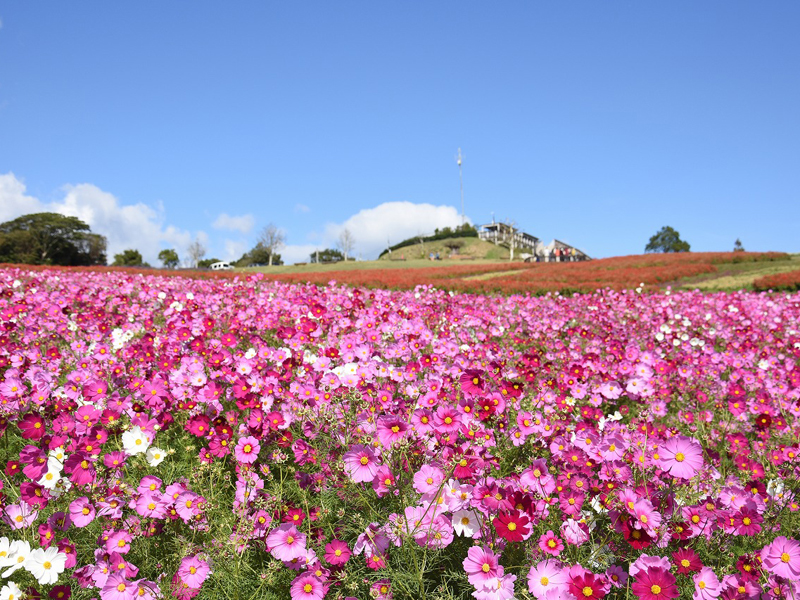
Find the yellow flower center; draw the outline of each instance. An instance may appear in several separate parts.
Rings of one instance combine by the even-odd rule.
[[[484,563],[482,566],[482,570],[484,573],[488,573],[491,569],[491,567],[488,563]]]
[[[363,456],[360,460],[360,464],[365,465],[369,464],[369,460],[367,456]]]
[[[788,563],[790,560],[790,555],[787,553],[785,552],[781,554],[781,561],[785,563]]]
[[[661,593],[661,588],[659,585],[655,584],[651,586],[651,592],[655,595],[657,595]]]
[[[593,594],[593,589],[589,586],[585,586],[582,590],[583,595],[586,597],[591,597]]]

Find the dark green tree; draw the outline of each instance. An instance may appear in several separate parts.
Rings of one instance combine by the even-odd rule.
[[[328,248],[316,252],[312,252],[310,256],[310,262],[313,263],[319,262],[320,263],[324,263],[337,262],[345,260],[345,257],[343,252],[337,249]]]
[[[174,249],[165,249],[160,251],[158,256],[159,260],[163,262],[164,267],[169,269],[173,269],[177,267],[179,263],[179,257],[177,253]]]
[[[665,225],[661,230],[651,237],[645,248],[645,252],[649,253],[658,252],[665,253],[686,252],[690,252],[690,243],[680,239],[679,233],[671,227]]]
[[[740,239],[736,238],[733,251],[736,252],[744,252],[745,250],[742,243]]]
[[[138,250],[132,249],[125,249],[121,253],[115,254],[112,266],[150,266],[144,262],[141,254]]]
[[[63,215],[56,213],[36,213],[19,217],[13,220],[0,224],[0,262],[46,265],[79,266],[106,264],[106,237],[91,232],[89,225],[76,217]]]

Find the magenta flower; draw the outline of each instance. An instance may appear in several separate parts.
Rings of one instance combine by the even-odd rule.
[[[35,521],[39,512],[35,510],[22,499],[18,504],[12,504],[5,507],[4,512],[2,516],[4,521],[10,525],[14,529],[20,529],[28,527]]]
[[[73,525],[80,528],[85,527],[95,519],[95,511],[94,507],[87,497],[80,497],[72,502],[69,506],[70,519]]]
[[[335,539],[325,545],[325,560],[330,564],[334,566],[344,564],[348,561],[352,553],[346,543],[337,539]]]
[[[539,537],[538,545],[544,552],[552,556],[557,556],[560,554],[564,547],[563,543],[559,537],[554,534],[550,529],[546,533]]]
[[[425,464],[420,469],[413,477],[414,489],[421,494],[435,493],[444,479],[444,474],[440,468]]]
[[[382,416],[378,418],[376,427],[378,438],[383,446],[388,448],[396,441],[398,441],[404,437],[409,427],[407,423],[402,419],[396,416]]]
[[[692,479],[703,466],[703,458],[702,447],[685,436],[677,436],[667,440],[658,450],[660,466],[672,476],[682,479]]]
[[[276,528],[267,536],[266,541],[271,553],[277,560],[288,561],[304,556],[306,552],[305,542],[306,538],[305,534],[299,532],[295,526],[287,523],[283,524]]]
[[[660,568],[651,568],[637,573],[634,582],[631,587],[634,594],[642,600],[670,600],[679,596],[679,593],[676,586],[676,579],[670,572]]]
[[[180,578],[191,588],[199,589],[210,573],[210,568],[208,563],[194,556],[188,556],[183,559],[177,573]]]
[[[234,453],[236,460],[242,463],[251,464],[257,460],[259,452],[261,448],[257,438],[250,436],[244,436],[246,437],[240,438],[235,448]]]
[[[467,557],[463,560],[463,567],[468,576],[468,581],[473,585],[480,588],[487,582],[497,577],[499,564],[498,557],[488,549],[474,546],[469,548]]]
[[[345,469],[353,482],[357,483],[364,482],[371,482],[374,478],[377,472],[378,466],[377,460],[371,449],[362,445],[353,445],[348,452],[344,454],[343,458]]]
[[[766,570],[775,575],[795,581],[800,580],[800,543],[793,539],[789,539],[784,536],[779,536],[771,543],[762,549],[760,555],[763,564]]]

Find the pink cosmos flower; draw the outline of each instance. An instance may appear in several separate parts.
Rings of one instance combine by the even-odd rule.
[[[257,438],[250,436],[246,436],[239,439],[234,451],[234,455],[239,462],[247,464],[252,464],[257,460],[259,452],[261,448]]]
[[[544,552],[552,556],[557,556],[560,554],[564,547],[563,543],[559,537],[554,534],[550,529],[546,533],[539,537],[538,545]]]
[[[414,476],[414,489],[421,494],[435,493],[444,479],[444,473],[437,467],[425,464],[420,469]]]
[[[567,572],[563,569],[560,562],[552,559],[548,559],[540,562],[536,565],[531,567],[527,577],[529,591],[539,600],[543,600],[550,595],[556,590],[566,590],[569,579]]]
[[[378,468],[377,460],[371,449],[363,445],[353,445],[350,449],[343,457],[345,469],[353,482],[357,483],[373,481]]]
[[[702,447],[685,436],[677,436],[668,439],[658,451],[660,466],[674,477],[682,479],[692,479],[703,466],[703,458]]]
[[[463,566],[468,576],[468,581],[473,585],[477,587],[483,587],[483,584],[497,577],[499,564],[498,557],[488,549],[475,546],[469,548],[467,557],[463,560]]]
[[[334,539],[329,543],[325,545],[325,560],[330,564],[335,566],[345,564],[349,559],[352,553],[346,543],[338,539]]]
[[[322,600],[325,594],[325,588],[320,579],[310,573],[306,572],[295,578],[291,585],[290,592],[292,600]]]
[[[709,567],[703,567],[693,578],[695,589],[693,595],[693,600],[712,600],[717,598],[721,592],[720,582],[713,570]]]
[[[796,581],[800,579],[800,544],[797,540],[789,539],[784,536],[779,536],[771,543],[763,548],[760,553],[761,560],[766,570],[775,575]]]
[[[283,524],[276,528],[267,536],[266,541],[271,553],[276,559],[284,561],[290,561],[305,555],[306,549],[305,545],[306,541],[306,537],[304,533],[299,532],[295,526],[287,523]]]
[[[177,573],[178,575],[189,587],[199,589],[210,573],[210,568],[208,563],[194,556],[188,556],[183,559]]]
[[[95,516],[95,511],[94,507],[87,497],[80,497],[72,502],[69,506],[70,518],[73,525],[80,528],[86,526],[94,520]]]
[[[12,504],[5,507],[4,512],[2,516],[4,521],[10,525],[14,529],[20,529],[28,527],[35,521],[39,512],[35,510],[22,499],[18,504]]]
[[[136,584],[127,580],[123,574],[115,573],[108,576],[101,588],[101,596],[102,600],[135,600],[138,589]]]
[[[407,423],[402,419],[396,416],[380,416],[377,422],[377,432],[378,438],[383,446],[388,448],[396,441],[398,441],[404,437],[409,427]]]

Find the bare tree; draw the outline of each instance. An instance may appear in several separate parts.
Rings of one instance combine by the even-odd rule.
[[[270,223],[262,229],[258,236],[257,243],[269,252],[268,264],[271,266],[273,261],[273,255],[285,245],[286,235],[284,231],[272,223]]]
[[[355,246],[355,239],[352,233],[347,228],[343,229],[338,238],[337,244],[337,248],[343,253],[345,262],[348,259],[348,255],[351,254]]]
[[[196,268],[199,262],[205,255],[207,250],[198,237],[188,246],[187,250],[188,260],[191,267]]]

